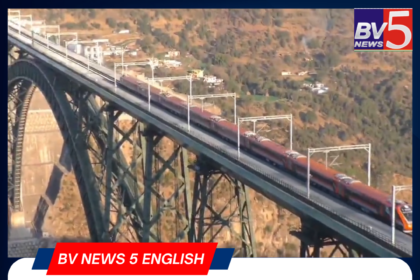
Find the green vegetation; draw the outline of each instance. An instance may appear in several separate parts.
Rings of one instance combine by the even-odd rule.
[[[238,110],[240,115],[293,113],[295,119],[300,123],[295,130],[294,147],[302,152],[308,147],[319,147],[327,145],[373,143],[372,174],[373,184],[389,189],[392,174],[397,173],[411,177],[412,163],[411,115],[412,91],[412,55],[405,53],[353,53],[353,10],[270,10],[235,9],[227,10],[112,10],[73,9],[69,10],[39,10],[50,22],[58,22],[68,29],[84,29],[119,28],[130,29],[140,34],[136,42],[148,56],[173,48],[180,50],[183,56],[188,52],[195,58],[187,67],[202,68],[207,72],[225,80],[225,90],[241,94]],[[341,157],[338,169],[365,180],[366,155],[361,152],[350,152]],[[326,95],[316,95],[300,90],[302,82],[322,82],[331,89]],[[316,72],[312,75],[285,77],[280,74],[282,70]],[[231,102],[215,101],[226,115],[231,117],[233,110]],[[174,83],[179,92],[189,92],[188,82]],[[279,128],[268,133],[268,138],[285,138]],[[202,84],[194,83],[194,91],[202,93],[210,91]],[[71,14],[73,21],[67,19],[66,14]]]

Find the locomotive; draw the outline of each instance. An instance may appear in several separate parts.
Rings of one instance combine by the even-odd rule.
[[[310,164],[311,184],[346,203],[387,224],[391,224],[392,216],[392,198],[387,194],[346,175],[315,161],[311,160]],[[296,176],[305,179],[307,175],[307,156],[303,155],[296,151],[288,149],[281,145],[271,140],[244,129],[240,129],[240,140],[241,148],[275,166],[286,170]],[[237,125],[200,108],[190,105],[190,119],[192,123],[208,131],[233,144],[237,144],[238,130]],[[152,102],[162,107],[181,118],[186,118],[188,107],[187,102],[175,96],[166,93],[150,85],[150,98]],[[395,227],[407,233],[412,233],[412,206],[405,202],[397,200],[395,210]],[[146,98],[148,97],[148,87],[146,83],[129,76],[123,75],[120,79],[120,84]]]

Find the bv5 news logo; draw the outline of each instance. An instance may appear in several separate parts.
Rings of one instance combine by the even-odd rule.
[[[354,9],[354,51],[412,51],[412,26],[413,20],[412,9]]]

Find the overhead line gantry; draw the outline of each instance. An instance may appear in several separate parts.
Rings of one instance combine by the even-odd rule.
[[[392,186],[392,226],[391,224],[392,230],[392,244],[395,245],[395,224],[396,198],[396,194],[401,191],[407,190],[412,191],[412,185],[403,185],[395,186],[396,185]]]
[[[333,147],[313,148],[308,148],[307,155],[307,197],[310,198],[310,159],[313,154],[318,153],[325,153],[327,157],[329,152],[339,151],[358,150],[364,150],[368,152],[368,168],[367,166],[368,172],[368,186],[370,186],[371,174],[371,145],[370,143],[368,144],[353,145],[337,146]]]
[[[58,45],[61,45],[61,36],[64,35],[71,35],[75,36],[75,41],[78,42],[78,33],[76,32],[58,32],[54,33],[46,33],[47,45],[47,49],[49,49],[49,38],[52,36],[58,36]],[[67,46],[66,47],[67,49]]]
[[[195,99],[198,99],[202,101],[202,110],[203,112],[204,103],[203,103],[205,99],[212,98],[220,98],[233,97],[234,99],[234,121],[236,125],[236,93],[223,93],[222,94],[218,94],[198,95],[191,95],[187,96],[188,116],[187,120],[188,124],[188,131],[190,131],[190,102]]]
[[[237,143],[237,150],[238,160],[240,157],[240,123],[243,122],[253,122],[253,132],[255,135],[255,126],[257,121],[279,120],[285,120],[283,119],[289,120],[290,124],[289,135],[290,133],[290,150],[294,149],[293,148],[293,115],[291,114],[289,115],[280,115],[266,116],[252,117],[248,117],[238,118],[237,125],[238,138]]]

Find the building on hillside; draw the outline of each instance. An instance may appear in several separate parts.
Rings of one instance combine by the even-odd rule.
[[[308,74],[308,71],[303,71],[295,73],[299,76],[303,76]]]
[[[105,43],[103,44],[109,43],[109,39],[93,39],[92,42],[99,43]]]
[[[103,56],[109,56],[113,55],[113,51],[112,51],[108,48],[104,50],[103,51]]]
[[[46,32],[45,28],[40,27],[42,26],[45,26],[45,20],[41,20],[25,22],[25,20],[21,19],[20,21],[21,25],[30,27],[29,29],[32,31],[37,34],[46,33],[45,30]],[[17,24],[19,24],[19,19],[17,18],[11,20]]]
[[[32,22],[32,26],[41,25],[45,25],[45,20],[33,20]]]
[[[83,50],[83,46],[81,44],[77,44],[72,42],[73,43],[68,44],[67,47],[68,50],[73,52],[77,54],[82,54]]]
[[[149,59],[148,59],[151,66],[155,68],[159,67],[160,65],[160,63],[158,59],[156,58],[151,58]]]
[[[307,89],[316,94],[321,94],[325,93],[330,89],[323,84],[324,83],[315,82],[314,84],[310,84],[304,83],[302,87],[302,88]]]
[[[174,60],[163,60],[162,63],[165,67],[172,68],[176,68],[182,66],[182,63],[178,61]]]
[[[203,78],[204,76],[204,70],[198,69],[194,69],[189,71],[188,70],[188,74],[192,75],[195,78]]]
[[[210,88],[214,87],[219,86],[223,83],[223,79],[219,79],[215,76],[209,75],[203,77],[203,82],[207,84]]]
[[[208,75],[203,77],[203,82],[210,84],[211,83],[215,83],[217,79],[217,77],[216,76]]]
[[[180,52],[176,50],[171,50],[167,52],[164,57],[167,58],[175,58],[180,56]]]
[[[328,90],[328,88],[323,88],[319,89],[313,89],[312,92],[317,94],[320,95],[326,93]]]
[[[87,57],[92,60],[95,61],[100,65],[102,65],[103,61],[103,51],[102,46],[85,46],[83,52],[84,50],[84,56]]]
[[[289,71],[287,71],[283,70],[281,73],[282,76],[290,76],[293,74]]]
[[[110,49],[113,53],[113,55],[122,55],[120,54],[125,53],[126,50],[122,47],[116,46],[111,46]]]
[[[128,30],[122,30],[118,31],[118,34],[128,34],[131,32]]]
[[[31,32],[32,30],[34,34],[41,35],[41,28],[39,27],[32,27]]]
[[[133,50],[135,51],[130,51],[129,54],[130,56],[134,57],[138,55],[137,51]]]

